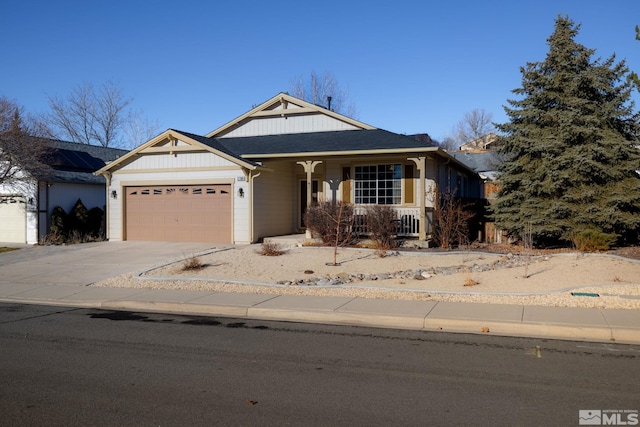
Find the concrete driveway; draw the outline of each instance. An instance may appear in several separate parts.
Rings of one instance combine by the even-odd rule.
[[[0,283],[29,284],[52,284],[84,286],[125,273],[137,272],[206,252],[220,246],[209,243],[176,243],[154,242],[99,242],[58,246],[25,246],[18,250],[0,253]]]

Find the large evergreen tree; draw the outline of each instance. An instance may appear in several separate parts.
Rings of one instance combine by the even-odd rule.
[[[616,234],[620,242],[637,242],[640,225],[640,175],[639,124],[630,95],[633,88],[625,62],[615,63],[615,54],[605,60],[591,58],[595,52],[574,41],[580,27],[568,18],[559,16],[555,23],[555,30],[548,40],[549,49],[545,61],[530,63],[521,68],[523,86],[513,91],[520,99],[507,101],[511,105],[505,109],[510,121],[497,126],[501,134],[500,149],[506,160],[501,166],[500,189],[493,211],[497,225],[515,237],[530,231],[537,245],[565,245],[578,233],[588,230]]]

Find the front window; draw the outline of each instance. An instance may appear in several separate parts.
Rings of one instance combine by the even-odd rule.
[[[388,205],[397,204],[401,204],[401,179],[402,177],[400,164],[388,164],[380,165],[355,166],[355,204],[384,204]]]

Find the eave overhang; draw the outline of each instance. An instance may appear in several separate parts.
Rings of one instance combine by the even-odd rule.
[[[254,162],[245,160],[205,144],[190,136],[182,132],[171,129],[167,130],[140,146],[106,165],[102,168],[93,173],[96,175],[104,175],[111,172],[128,161],[145,154],[176,154],[180,153],[209,152],[249,170],[261,169],[261,166]],[[173,141],[179,140],[188,144],[186,145],[174,145]],[[167,141],[171,142],[168,144],[158,145]]]

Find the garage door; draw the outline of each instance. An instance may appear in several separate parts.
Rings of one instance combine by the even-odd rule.
[[[133,240],[184,242],[198,242],[231,243],[232,233],[231,184],[220,184],[216,185],[165,186],[125,187],[125,240]]]
[[[22,243],[26,243],[26,207],[24,198],[16,196],[4,196],[0,195],[0,242]]]

